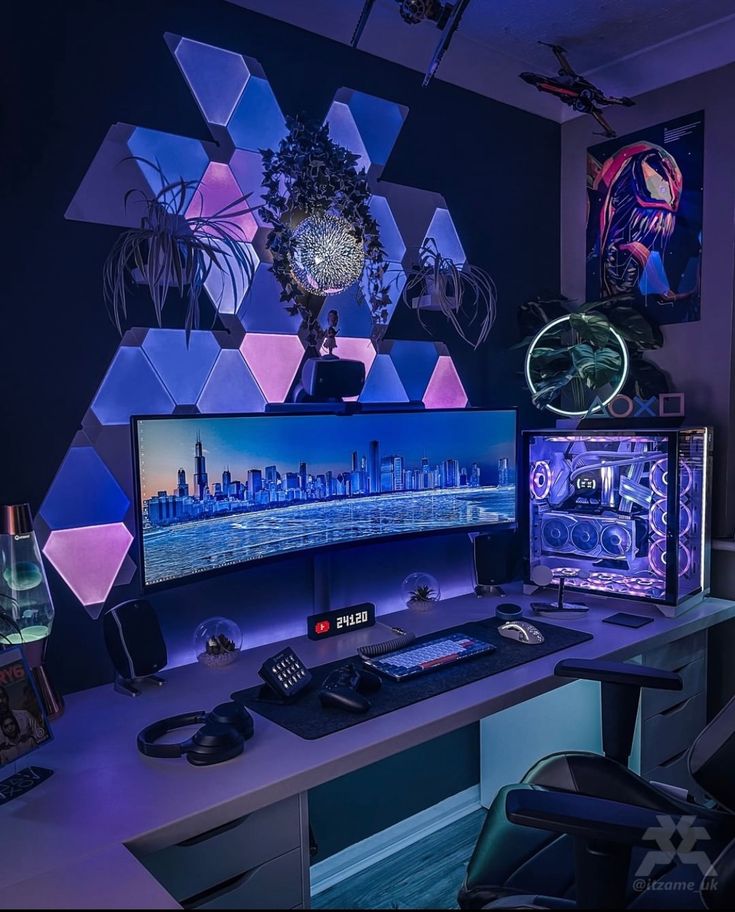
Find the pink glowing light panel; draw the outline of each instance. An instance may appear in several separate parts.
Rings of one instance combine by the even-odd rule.
[[[118,575],[134,537],[124,524],[116,523],[52,531],[43,549],[44,554],[83,605],[90,606],[104,603]]]

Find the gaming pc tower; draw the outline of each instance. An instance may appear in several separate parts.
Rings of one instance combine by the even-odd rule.
[[[528,571],[530,580],[536,567],[546,565],[557,579],[564,577],[567,588],[657,603],[663,613],[672,617],[706,595],[709,589],[709,527],[712,432],[707,427],[669,431],[583,431],[577,430],[529,431],[524,433],[524,459],[529,471],[525,514],[528,520]]]

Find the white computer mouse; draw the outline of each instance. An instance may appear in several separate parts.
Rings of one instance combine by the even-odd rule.
[[[531,645],[540,644],[544,642],[544,636],[535,626],[526,621],[518,620],[509,621],[499,626],[498,631],[502,636],[520,643]]]

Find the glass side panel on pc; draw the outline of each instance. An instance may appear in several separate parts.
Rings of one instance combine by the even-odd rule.
[[[708,553],[711,462],[711,432],[706,428],[691,428],[673,431],[562,430],[523,432],[528,470],[529,572],[542,565],[551,569],[555,579],[563,577],[570,588],[673,605],[708,589]]]
[[[457,529],[478,529],[516,521],[516,411],[456,410],[416,411],[339,414],[299,414],[143,417],[134,419],[138,518],[141,537],[144,585],[147,589],[192,576],[281,555],[368,540]]]

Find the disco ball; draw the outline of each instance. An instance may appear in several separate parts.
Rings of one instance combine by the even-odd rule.
[[[293,235],[294,248],[291,259],[291,274],[298,287],[304,292],[320,296],[337,294],[354,284],[361,276],[364,264],[363,244],[348,221],[339,217],[327,215],[319,215],[305,218],[296,228]]]

